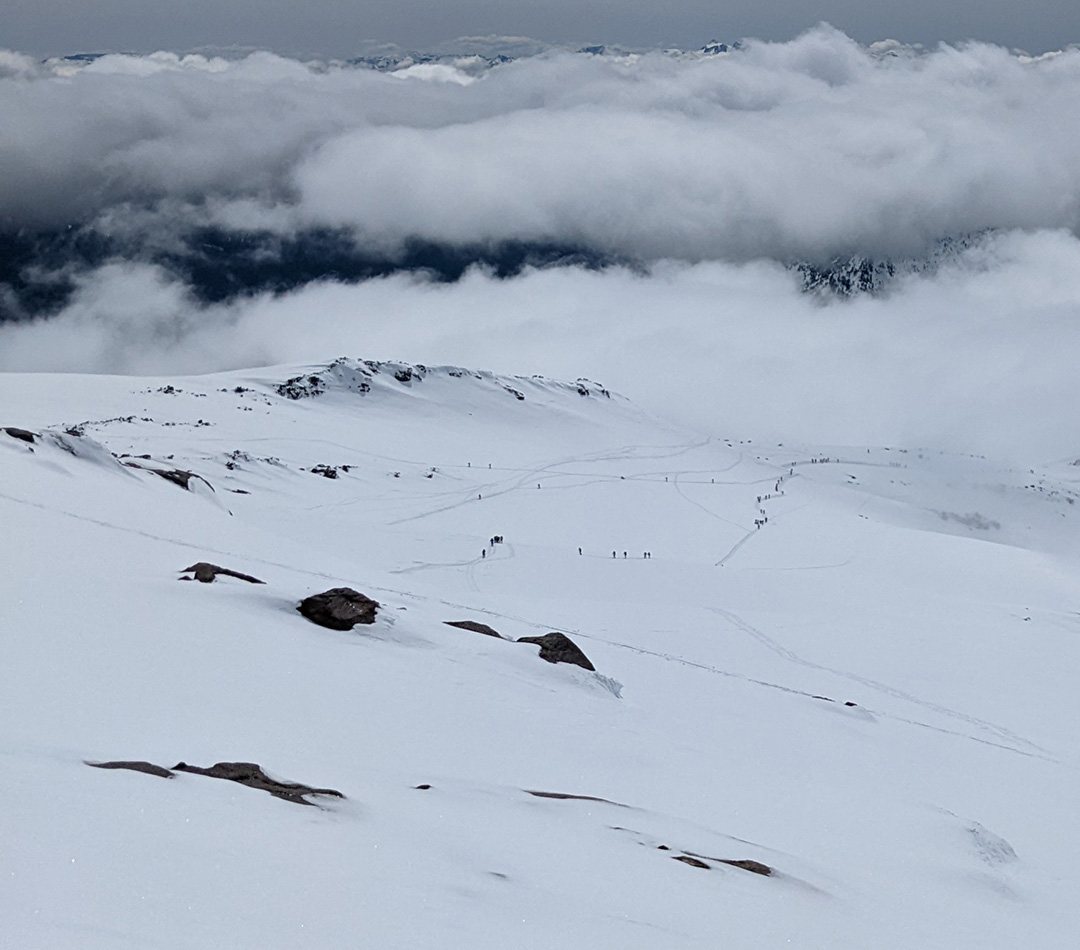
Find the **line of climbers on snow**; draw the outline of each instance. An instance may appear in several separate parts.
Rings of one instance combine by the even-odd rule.
[[[772,492],[755,497],[758,507],[758,516],[754,521],[755,529],[760,529],[763,525],[768,523],[768,515],[764,503],[779,495],[783,497],[785,493],[782,487],[787,478],[793,476],[796,467],[799,463],[792,460],[789,464],[787,473],[778,477],[776,481]],[[820,464],[836,462],[835,458],[822,456],[809,459],[809,464]]]

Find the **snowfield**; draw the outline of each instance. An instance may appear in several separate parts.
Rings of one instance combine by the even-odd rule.
[[[1080,931],[1080,703],[1080,470],[1068,459],[1027,469],[905,446],[764,445],[671,426],[597,384],[351,360],[183,378],[0,374],[0,444],[0,515],[4,554],[0,588],[0,943],[15,950],[327,948],[795,948],[845,950],[1073,949]],[[169,778],[83,763],[141,759],[164,767],[252,761],[277,778],[341,791],[307,808],[236,783],[180,772]],[[295,610],[301,599],[333,587],[352,587],[381,603],[375,624],[338,632],[312,624]],[[556,631],[571,637],[597,669],[543,662],[536,646],[509,641]],[[180,582],[183,568],[205,560],[266,581]],[[445,625],[462,619],[491,625],[504,640]]]

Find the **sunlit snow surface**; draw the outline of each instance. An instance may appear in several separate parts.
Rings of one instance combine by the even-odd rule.
[[[1072,948],[1080,929],[1076,671],[1080,660],[1079,471],[1067,461],[1033,470],[902,446],[777,446],[679,430],[597,385],[351,361],[184,378],[0,375],[0,423],[42,432],[32,445],[0,432],[3,658],[0,668],[0,943],[15,948],[693,948],[735,946],[818,948]],[[280,778],[340,789],[348,798],[305,809],[248,788],[191,774],[164,778],[85,767],[83,761],[142,758],[159,764],[255,761]],[[381,601],[376,625],[337,633],[306,622],[294,608],[308,594],[347,584]],[[564,631],[589,655],[599,673],[540,661],[535,649],[443,625],[464,618],[488,623],[509,638]],[[255,575],[268,583],[178,583],[181,569],[202,559]],[[672,859],[684,853],[767,863],[771,878],[712,861],[707,871]],[[127,462],[197,472],[190,493]],[[292,400],[276,390],[287,379],[317,375],[319,393]],[[593,796],[609,802],[532,797],[528,790]],[[310,472],[316,465],[351,466],[332,479]]]

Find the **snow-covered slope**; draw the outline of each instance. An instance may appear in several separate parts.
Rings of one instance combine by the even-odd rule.
[[[0,427],[0,470],[2,664],[0,669],[0,908],[5,946],[24,948],[276,947],[681,948],[732,946],[820,948],[1073,947],[1080,927],[1076,677],[1080,657],[1078,469],[1067,462],[1031,471],[900,447],[765,446],[671,427],[591,381],[566,384],[466,370],[341,361],[184,379],[0,375]],[[84,761],[145,760],[161,766],[252,761],[279,778],[342,791],[310,809],[228,781],[87,768]],[[336,632],[311,624],[294,609],[304,596],[348,585],[380,601],[376,623]],[[544,663],[535,646],[508,641],[551,631],[569,634],[597,668]],[[183,568],[207,560],[267,582],[178,583]],[[445,625],[462,619],[489,624],[504,640]]]

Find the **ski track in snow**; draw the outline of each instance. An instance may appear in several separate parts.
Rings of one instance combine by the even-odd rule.
[[[656,446],[626,446],[613,452],[602,452],[564,457],[524,470],[514,470],[514,477],[485,483],[477,486],[477,493],[483,497],[473,498],[472,489],[452,503],[423,511],[407,517],[388,522],[388,526],[395,526],[431,517],[486,498],[494,498],[515,491],[529,488],[547,475],[562,476],[572,476],[577,474],[559,471],[564,466],[592,462],[668,458],[677,457],[709,443],[710,439],[699,439],[663,452]],[[605,479],[592,472],[588,477],[595,481],[609,481],[628,480],[617,475],[610,476]],[[655,454],[644,454],[643,449],[656,449]]]
[[[900,700],[977,727],[1003,741],[997,742],[887,713],[874,713],[891,719],[960,736],[1024,754],[1035,754],[1055,762],[1048,750],[1006,728],[932,702],[922,700],[899,689],[855,673],[830,667],[799,656],[732,612],[718,607],[705,607],[777,655],[794,664],[834,675]],[[506,478],[484,484],[481,493],[488,498],[528,488],[543,476],[590,476],[559,471],[563,466],[624,460],[675,458],[711,443],[712,439],[697,439],[672,447],[649,445],[626,445],[619,449],[567,456],[526,469],[501,469],[512,473]],[[815,693],[753,678],[688,659],[601,638],[576,630],[543,624],[466,605],[442,601],[445,605],[524,623],[538,629],[556,630],[605,644],[763,686],[813,698]],[[291,571],[299,571],[291,565],[214,548],[119,525],[2,493],[0,498],[52,512],[102,527],[225,557],[238,558]],[[464,568],[465,582],[472,593],[482,592],[475,572],[488,559],[480,557],[458,561],[423,562],[389,571],[393,574],[407,574],[426,570]],[[471,488],[445,492],[457,501],[386,523],[389,527],[419,520],[474,502]],[[689,504],[722,522],[746,530],[741,526],[721,516],[685,495],[679,479],[687,474],[703,474],[703,470],[668,472],[678,495]],[[760,529],[748,530],[715,565],[725,565]],[[716,481],[712,475],[709,484],[751,486],[776,481],[775,476],[743,481]],[[392,460],[400,464],[423,466],[427,462],[376,455],[381,461]],[[321,572],[300,569],[300,573],[345,583],[345,579]],[[619,475],[600,476],[590,473],[595,481],[632,480]],[[826,464],[869,465],[873,463],[836,460]],[[745,461],[741,451],[736,461],[722,471],[729,471]],[[318,443],[349,449],[342,444],[318,439]],[[1014,743],[1032,751],[1026,753],[1005,743]],[[794,461],[792,465],[811,464],[811,459]],[[428,500],[430,495],[416,493],[415,498]],[[334,505],[318,505],[304,510],[313,510]],[[351,504],[358,500],[338,502],[334,504]]]
[[[729,611],[714,607],[706,607],[774,652],[793,663],[839,676],[896,698],[978,727],[1005,741],[997,742],[886,712],[863,707],[880,717],[964,738],[1021,754],[1058,762],[1049,751],[1005,728],[934,703],[926,702],[902,691],[857,674],[839,670],[804,659],[776,642]],[[536,629],[553,630],[635,653],[677,663],[713,674],[813,699],[816,693],[752,677],[660,651],[653,651],[553,624],[543,624],[515,615],[502,613],[483,607],[438,599],[445,606],[521,623]],[[349,579],[329,573],[298,568],[290,564],[130,528],[6,494],[0,493],[2,499],[68,517],[100,527],[227,558],[233,558],[343,584],[349,583]],[[399,573],[442,567],[465,567],[468,587],[475,593],[481,593],[475,578],[475,568],[486,559],[476,558],[468,561],[418,565],[392,572]],[[409,597],[414,595],[407,591],[371,585],[372,590]],[[1026,746],[1029,751],[1008,745],[1006,741]]]
[[[1004,727],[920,698],[891,686],[861,675],[814,662],[798,655],[741,618],[733,612],[709,605],[706,609],[722,617],[729,623],[789,662],[838,676],[892,697],[936,712],[944,716],[962,721],[994,735],[999,739],[1015,743],[1049,756],[1048,750]]]
[[[985,729],[1004,741],[997,741],[865,706],[858,707],[880,718],[937,732],[975,742],[1027,757],[1040,759],[1057,764],[1062,764],[1051,752],[1005,728],[933,703],[924,702],[904,692],[874,681],[799,659],[793,662],[853,680],[894,697]],[[660,659],[719,676],[818,701],[821,695],[812,691],[764,680],[662,651],[651,650],[602,637],[572,627],[540,623],[519,615],[502,612],[486,607],[438,598],[437,602],[456,610],[480,614],[493,619],[509,620],[538,630],[555,631],[640,655]],[[373,588],[403,596],[410,596],[406,591],[382,588]],[[1018,748],[1009,741],[1028,748]]]

